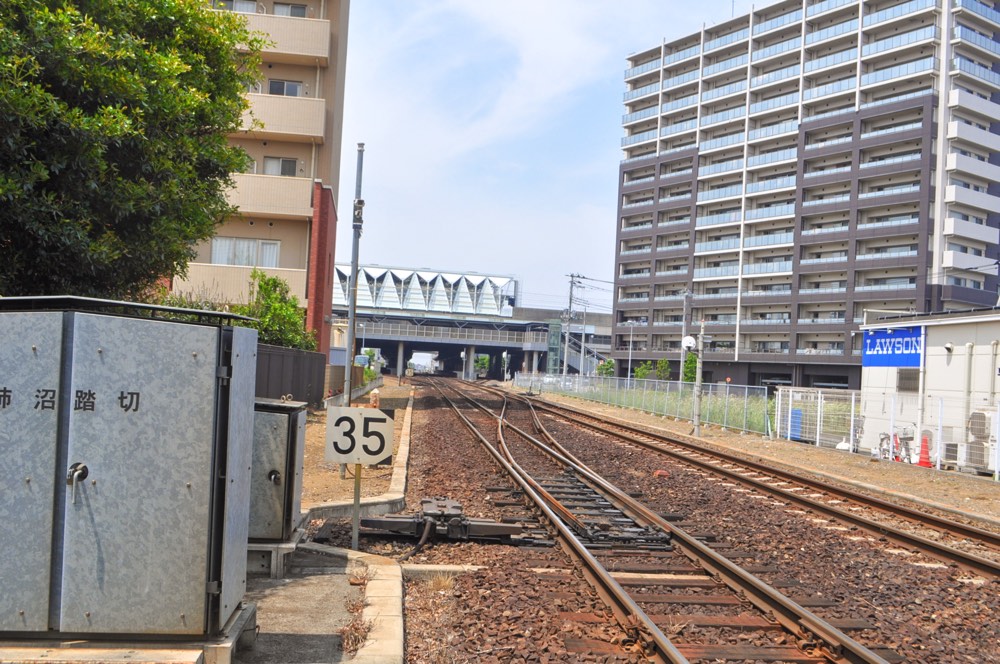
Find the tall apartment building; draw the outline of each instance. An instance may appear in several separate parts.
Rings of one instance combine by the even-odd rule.
[[[220,0],[212,4],[217,10],[244,12],[251,30],[267,34],[271,43],[263,50],[261,84],[248,92],[251,113],[245,120],[245,128],[230,140],[245,149],[254,161],[249,172],[234,174],[235,186],[229,198],[241,213],[225,221],[213,239],[197,248],[198,256],[189,266],[187,278],[174,280],[173,291],[199,295],[220,302],[247,302],[251,268],[257,267],[288,282],[294,295],[307,307],[307,326],[317,331],[322,353],[329,347],[333,280],[333,258],[337,215],[335,201],[339,180],[349,0],[296,0],[292,2],[237,0]]]
[[[1000,10],[979,0],[794,0],[775,4],[630,56],[626,73],[616,261],[615,355],[622,374],[626,360],[679,359],[682,333],[693,334],[706,322],[705,379],[738,383],[860,387],[861,335],[857,329],[868,311],[928,311],[996,305],[1000,213]]]

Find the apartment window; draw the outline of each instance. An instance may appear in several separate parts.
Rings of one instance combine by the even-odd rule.
[[[255,0],[220,0],[215,4],[216,8],[230,11],[234,11],[244,13],[255,13],[257,6]]]
[[[292,158],[272,157],[264,157],[264,175],[270,175],[285,176],[292,177],[296,176],[297,164],[297,160]]]
[[[270,79],[268,83],[268,94],[273,95],[299,97],[303,96],[304,91],[302,82],[298,81],[291,81]]]
[[[273,268],[278,267],[280,242],[271,240],[262,240],[251,238],[215,237],[212,241],[212,252],[211,259],[213,264]]]
[[[274,3],[274,14],[279,16],[302,17],[306,17],[307,5],[283,3]]]

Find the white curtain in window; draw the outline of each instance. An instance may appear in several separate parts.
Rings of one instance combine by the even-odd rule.
[[[264,157],[264,175],[282,175],[282,159],[273,157]]]
[[[212,241],[212,245],[211,260],[212,264],[223,265],[230,264],[230,259],[233,250],[234,238],[222,237],[215,237]]]
[[[257,251],[257,240],[253,239],[236,238],[234,246],[234,253],[230,264],[244,266],[252,266],[256,265]]]
[[[258,267],[278,268],[279,243],[275,241],[260,241],[259,250],[259,258]]]

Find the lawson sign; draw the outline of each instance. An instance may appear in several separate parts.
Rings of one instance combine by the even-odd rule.
[[[920,326],[912,328],[899,328],[888,330],[869,330],[864,332],[863,353],[863,367],[909,367],[920,368],[924,343],[923,330]]]

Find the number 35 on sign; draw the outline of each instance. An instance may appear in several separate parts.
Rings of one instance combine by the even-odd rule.
[[[391,416],[383,410],[368,408],[328,407],[327,413],[325,460],[329,463],[374,465],[391,457],[393,450],[394,422]]]

